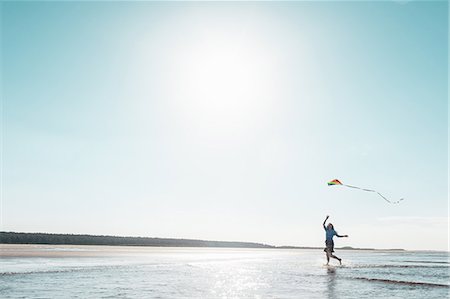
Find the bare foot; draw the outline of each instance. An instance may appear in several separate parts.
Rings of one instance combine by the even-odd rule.
[[[340,264],[341,265],[342,265],[342,261],[341,263],[342,259],[339,258],[338,260]]]

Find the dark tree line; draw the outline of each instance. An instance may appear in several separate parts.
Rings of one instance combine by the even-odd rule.
[[[140,237],[125,237],[115,236],[93,235],[63,234],[35,233],[0,232],[0,243],[5,244],[44,244],[67,245],[113,245],[120,246],[150,246],[173,247],[217,247],[240,248],[274,248],[274,246],[263,244],[247,242],[212,241],[185,239],[156,238]]]

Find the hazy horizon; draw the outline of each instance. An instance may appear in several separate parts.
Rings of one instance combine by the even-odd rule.
[[[133,236],[251,242],[280,245],[321,247],[324,241],[323,220],[327,214],[338,232],[351,237],[336,239],[336,247],[399,248],[418,250],[449,250],[448,159],[448,2],[372,2],[1,2],[2,152],[1,231],[42,232]],[[325,184],[333,178],[352,185],[375,189],[391,199],[406,198],[400,204],[390,205],[374,194]]]
[[[284,244],[276,245],[264,243],[227,240],[213,240],[197,239],[175,238],[166,238],[154,236],[122,235],[97,235],[78,233],[79,234],[63,233],[31,232],[26,232],[0,231],[0,233],[24,234],[41,235],[39,234],[50,235],[86,236],[98,237],[129,238],[134,238],[170,240],[176,240],[182,242],[183,240],[192,241],[226,243],[244,243],[262,245],[267,247],[222,247],[215,244],[211,245],[193,246],[178,244],[171,246],[167,245],[131,244],[83,244],[72,241],[66,243],[68,244],[46,242],[38,242],[34,241],[33,243],[23,242],[23,240],[12,242],[4,242],[3,245],[14,246],[29,246],[41,245],[56,246],[110,246],[153,247],[189,247],[200,248],[204,247],[219,248],[232,248],[255,249],[322,249],[324,246],[311,246],[307,244],[299,245]],[[397,248],[377,248],[345,246],[338,246],[337,249],[366,250],[378,250],[382,251],[385,250],[426,251],[430,251],[449,252],[445,250],[421,250]]]

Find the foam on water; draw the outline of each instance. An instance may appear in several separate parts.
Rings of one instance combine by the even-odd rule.
[[[406,285],[415,286],[423,286],[436,287],[440,287],[449,288],[450,286],[450,285],[445,284],[429,283],[423,282],[403,281],[398,280],[380,279],[372,278],[356,277],[352,277],[352,279],[363,280],[377,282]]]

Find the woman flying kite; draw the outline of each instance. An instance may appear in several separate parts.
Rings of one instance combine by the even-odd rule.
[[[339,235],[334,229],[333,224],[329,223],[328,224],[327,226],[325,225],[327,220],[328,220],[329,216],[327,214],[326,218],[323,223],[323,228],[325,229],[326,235],[326,242],[325,240],[326,248],[323,250],[326,252],[327,264],[325,265],[328,265],[331,257],[338,260],[341,265],[342,265],[342,259],[334,255],[333,256],[334,248],[334,243],[333,238],[334,236],[341,237],[348,237],[348,235]]]

